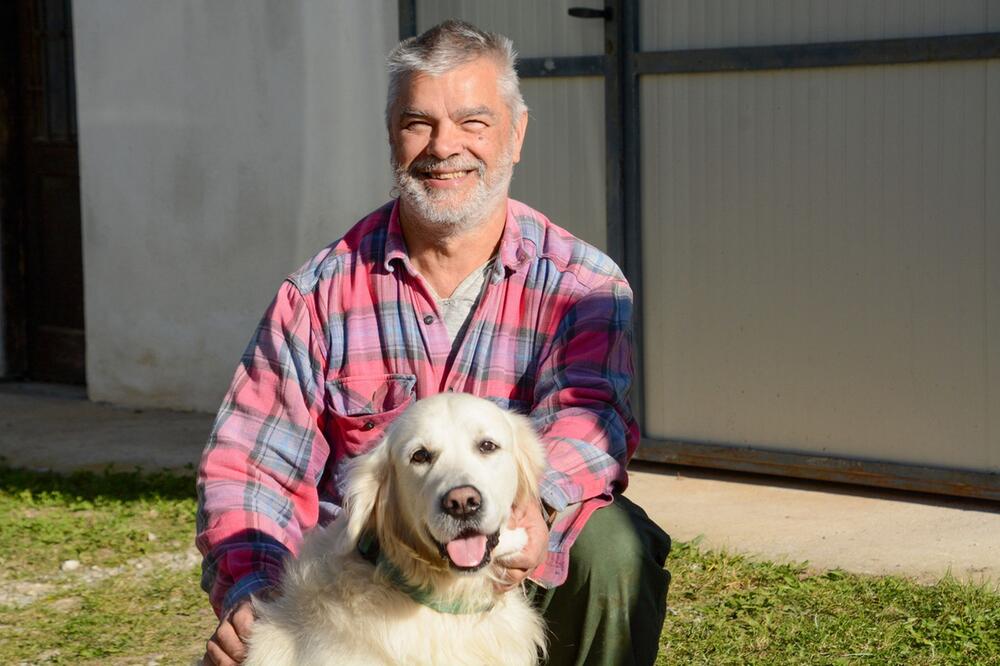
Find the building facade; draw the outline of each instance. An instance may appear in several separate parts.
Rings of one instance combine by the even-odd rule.
[[[281,278],[391,195],[383,119],[385,54],[398,39],[455,16],[510,35],[520,51],[523,89],[532,117],[512,193],[613,256],[636,286],[639,371],[635,398],[645,436],[640,456],[655,460],[1000,498],[1000,0],[844,1],[828,0],[615,0],[604,8],[568,13],[577,2],[403,0],[271,3],[260,1],[172,2],[94,0],[72,6],[86,383],[91,399],[134,405],[213,410],[241,352]],[[35,305],[6,308],[6,373],[14,376],[25,369],[22,319]],[[11,268],[11,245],[19,242],[7,203],[3,209],[5,296],[25,288],[25,275]],[[21,163],[0,155],[7,192],[21,180],[10,172]]]

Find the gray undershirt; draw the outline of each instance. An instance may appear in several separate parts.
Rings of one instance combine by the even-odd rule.
[[[442,299],[435,293],[435,300],[449,336],[449,340],[453,348],[457,340],[461,340],[470,321],[473,311],[481,296],[487,276],[490,272],[494,260],[492,256],[486,263],[471,272],[456,288],[450,297]]]

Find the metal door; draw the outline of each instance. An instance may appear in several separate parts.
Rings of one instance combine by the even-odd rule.
[[[598,243],[622,266],[636,293],[637,377],[633,399],[644,435],[639,458],[680,464],[769,473],[1000,499],[1000,349],[996,332],[1000,314],[1000,188],[994,185],[1000,164],[1000,78],[1000,5],[994,0],[846,3],[835,0],[746,2],[742,0],[615,0],[568,16],[570,2],[400,1],[401,35],[411,35],[451,15],[510,35],[526,57],[520,66],[527,95],[562,94],[576,81],[603,75],[604,243]],[[970,188],[943,172],[955,196],[935,199],[939,224],[961,220],[965,246],[933,225],[913,229],[944,240],[942,260],[908,283],[911,257],[893,250],[867,255],[868,266],[888,270],[910,294],[939,287],[933,272],[960,271],[956,300],[936,291],[933,300],[954,315],[933,324],[926,350],[938,339],[952,345],[914,374],[917,389],[878,376],[895,361],[863,343],[864,326],[854,321],[837,332],[837,315],[820,321],[796,319],[796,306],[840,292],[832,314],[848,315],[858,309],[839,287],[847,281],[860,301],[881,285],[849,272],[830,257],[855,259],[868,227],[853,220],[862,212],[869,219],[883,213],[845,195],[863,169],[888,180],[894,177],[863,127],[895,133],[892,124],[866,125],[865,117],[900,104],[890,96],[876,109],[845,106],[843,89],[855,85],[862,100],[872,89],[848,79],[845,68],[888,67],[888,77],[914,77],[903,65],[981,62],[958,73],[966,83],[955,83],[951,69],[933,75],[948,83],[904,98],[917,115],[934,108],[945,123],[921,120],[926,135],[897,160],[904,170],[927,155],[919,146],[931,146],[959,165],[964,154],[985,166]],[[969,438],[953,434],[943,446],[908,441],[909,424],[902,410],[886,428],[875,420],[878,405],[935,405],[933,395],[919,383],[943,379],[954,389],[947,416],[961,432],[976,439],[961,465],[948,447],[967,445]],[[599,221],[574,226],[575,177],[551,187],[544,175],[578,166],[559,159],[571,149],[551,145],[534,158],[540,173],[513,188],[542,209],[567,213],[553,220],[592,241]],[[783,164],[800,209],[808,213],[836,206],[847,225],[830,224],[811,238],[762,180]],[[822,86],[805,84],[800,97],[765,82],[769,96],[755,102],[740,94],[756,77],[819,70]],[[747,155],[786,129],[804,138],[800,163],[789,157],[789,142],[760,169]],[[843,118],[825,166],[815,161],[809,125],[829,114]],[[969,318],[969,307],[982,308],[983,326],[965,337],[950,335],[955,316]],[[801,338],[818,329],[841,346],[834,353],[803,347]],[[982,235],[982,252],[972,268],[946,254],[968,250],[977,232]],[[805,364],[817,361],[817,372],[842,371],[838,383],[812,383]],[[884,436],[895,437],[898,455],[873,454],[871,443]],[[977,372],[967,393],[948,357]],[[564,50],[573,31],[590,32],[589,49]],[[972,103],[954,97],[976,82],[986,81]],[[885,324],[877,303],[898,303],[870,298],[869,321]],[[831,265],[825,280],[810,281],[817,259]],[[981,216],[951,215],[943,202],[980,211]],[[875,428],[854,441],[861,412]],[[599,130],[593,119],[571,129],[580,137]],[[769,424],[788,423],[791,409],[799,428],[768,429]],[[733,310],[752,314],[751,332]],[[757,257],[735,271],[735,257]],[[867,399],[858,398],[858,380],[866,381]],[[541,127],[547,132],[561,129],[558,118]],[[906,204],[904,192],[898,215],[919,209]],[[955,128],[959,148],[941,127]],[[719,188],[734,182],[738,198]],[[924,191],[939,184],[924,175]],[[810,403],[799,400],[802,391],[813,391]],[[921,304],[926,321],[937,314]],[[597,158],[592,146],[583,159]]]
[[[663,461],[1000,499],[1000,328],[999,106],[1000,5],[989,0],[864,1],[651,0],[640,4],[641,48],[628,60],[641,97],[641,121],[631,129],[642,137],[640,234],[647,261],[636,286],[642,295],[646,382],[642,456]]]

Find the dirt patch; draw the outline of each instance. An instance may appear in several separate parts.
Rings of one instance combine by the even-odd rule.
[[[132,572],[141,574],[164,569],[175,571],[188,569],[200,563],[201,556],[196,549],[190,548],[180,553],[160,553],[131,559],[121,565],[113,567],[103,567],[97,566],[83,567],[74,571],[64,573],[61,578],[75,583],[80,582],[91,584],[128,572]]]
[[[78,611],[82,606],[83,600],[79,597],[65,597],[51,601],[51,606],[54,611],[60,613],[70,613]]]
[[[195,548],[189,548],[181,552],[159,553],[129,560],[123,564],[115,567],[85,566],[72,567],[57,574],[34,581],[12,581],[0,579],[0,606],[15,607],[24,607],[80,584],[92,585],[113,577],[127,573],[142,575],[160,570],[180,571],[189,569],[201,563],[201,556]],[[69,612],[73,610],[74,596],[53,601],[53,609],[59,612]],[[79,598],[75,603],[79,604]]]
[[[5,581],[0,584],[0,606],[21,607],[33,603],[40,598],[48,596],[58,589],[57,584],[28,581]]]

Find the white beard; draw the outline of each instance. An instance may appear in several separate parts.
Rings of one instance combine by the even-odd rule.
[[[453,157],[442,160],[426,157],[415,160],[408,168],[400,166],[393,157],[393,168],[395,185],[409,212],[418,219],[412,220],[426,229],[443,236],[459,235],[481,225],[500,205],[507,196],[513,172],[512,149],[508,146],[492,170],[488,170],[483,162],[474,158]],[[477,181],[473,190],[466,195],[447,191],[436,191],[425,186],[417,173],[433,168],[442,168],[446,170],[474,170]]]

